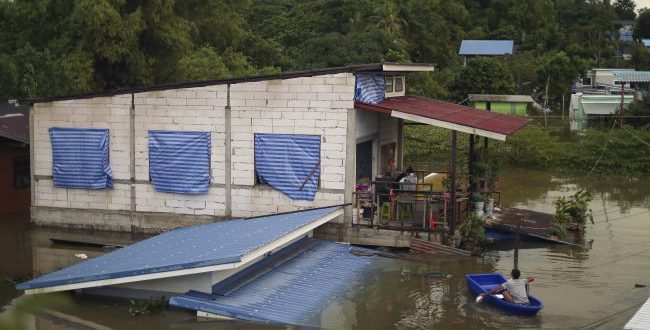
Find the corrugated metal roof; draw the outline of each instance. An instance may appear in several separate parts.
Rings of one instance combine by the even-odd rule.
[[[535,102],[530,95],[509,95],[487,94],[469,94],[470,100],[476,102],[502,102],[525,103],[533,103]]]
[[[585,114],[590,115],[605,115],[614,114],[620,106],[621,98],[619,95],[583,95],[578,98],[578,107],[582,107]],[[635,98],[631,95],[624,95],[624,104],[630,104]]]
[[[514,46],[514,40],[463,40],[460,47],[459,55],[490,55],[494,56],[503,55],[508,55],[513,54]]]
[[[532,121],[531,119],[506,115],[480,110],[474,108],[441,101],[418,97],[406,96],[387,99],[377,104],[369,104],[355,101],[355,107],[385,113],[390,113],[391,116],[425,123],[440,127],[452,129],[468,133],[504,140],[506,135],[510,135],[522,128]]]
[[[9,114],[0,115],[0,137],[3,137],[12,140],[27,144],[29,144],[29,121],[28,116],[22,113],[13,113]]]
[[[624,82],[628,83],[633,82],[650,82],[650,71],[642,71],[620,70],[611,70],[614,77],[614,82]]]
[[[328,303],[354,285],[354,280],[360,278],[364,271],[378,257],[364,257],[351,254],[349,245],[317,240],[315,244],[300,254],[226,296],[213,295],[192,291],[184,295],[170,298],[170,305],[187,309],[216,314],[239,319],[266,323],[289,324],[311,327],[319,327],[321,315]]]
[[[629,330],[650,330],[650,298],[646,300],[646,301],[630,320],[625,325],[624,329]]]
[[[336,206],[247,219],[234,220],[176,229],[139,242],[121,249],[40,277],[16,286],[17,289],[22,290],[61,286],[110,279],[135,277],[148,274],[193,269],[198,269],[188,274],[212,271],[197,268],[241,262],[252,251],[264,254],[269,245],[275,241],[325,219],[328,220],[341,213],[341,206]],[[103,285],[104,284],[75,287],[79,288]],[[273,250],[269,247],[267,252]]]

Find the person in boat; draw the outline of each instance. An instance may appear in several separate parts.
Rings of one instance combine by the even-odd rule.
[[[494,294],[503,291],[504,300],[513,303],[523,305],[529,305],[530,303],[528,296],[528,283],[534,281],[534,278],[530,277],[524,279],[520,279],[521,272],[516,268],[511,271],[512,278],[506,282],[495,288],[485,293],[480,294],[480,296],[484,296],[487,294]]]

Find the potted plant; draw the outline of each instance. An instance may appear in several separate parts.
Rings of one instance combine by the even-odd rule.
[[[471,212],[473,216],[480,218],[483,216],[484,204],[484,200],[482,196],[477,194],[474,194],[471,198],[471,206],[472,204]]]
[[[464,250],[472,251],[476,250],[485,240],[485,223],[482,218],[474,215],[470,215],[467,219],[459,228],[460,233],[462,238],[463,246]]]
[[[594,224],[592,210],[588,208],[588,204],[592,199],[591,194],[581,189],[577,191],[574,195],[566,197],[559,197],[553,202],[556,208],[556,212],[551,222],[550,234],[560,238],[566,235],[566,231],[569,230],[579,232],[584,232],[584,227],[588,218]]]

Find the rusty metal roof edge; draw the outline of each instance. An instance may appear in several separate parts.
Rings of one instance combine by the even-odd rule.
[[[482,122],[495,119],[496,118],[503,117],[522,120],[521,126],[513,131],[507,133],[499,132],[486,128],[480,128],[480,129],[491,132],[508,136],[513,134],[520,129],[530,124],[533,120],[530,118],[511,116],[494,112],[490,112],[491,116],[481,121]],[[355,107],[385,113],[389,113],[392,111],[402,111],[400,110],[377,104],[372,104],[355,101]],[[449,102],[431,99],[424,97],[412,95],[405,96],[392,98],[398,100],[408,98],[413,98],[423,100],[432,101],[437,103],[448,104],[464,108],[463,111],[484,111],[478,109]],[[454,123],[444,118],[445,117],[437,119],[445,122]],[[455,124],[461,125],[474,128],[478,128],[473,126],[455,123]]]

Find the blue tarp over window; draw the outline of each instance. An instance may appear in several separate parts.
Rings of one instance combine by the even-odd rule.
[[[310,135],[266,134],[255,134],[255,167],[258,178],[262,183],[267,183],[293,199],[314,201],[320,175],[320,136]]]
[[[55,187],[63,187],[93,189],[111,188],[113,186],[111,169],[109,163],[109,140],[108,129],[51,128],[49,132],[52,147],[53,165],[53,179]]]
[[[366,74],[360,73],[356,75],[355,98],[356,101],[367,103],[374,104],[378,103],[384,100],[385,96],[385,85],[384,76],[379,74]]]
[[[208,192],[210,180],[210,133],[206,132],[149,131],[148,145],[149,149],[150,175],[155,191],[192,194],[202,194]]]

